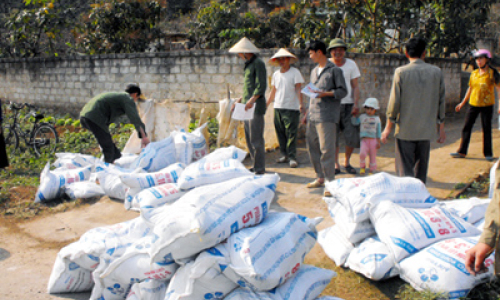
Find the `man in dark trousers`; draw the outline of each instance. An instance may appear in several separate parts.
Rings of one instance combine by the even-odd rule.
[[[430,140],[435,138],[438,132],[438,143],[444,143],[445,139],[444,123],[445,113],[445,88],[443,75],[440,68],[424,62],[426,43],[422,38],[411,38],[406,44],[406,55],[410,63],[395,70],[391,92],[387,110],[387,122],[381,137],[383,143],[387,143],[387,138],[391,131],[394,123],[396,126],[395,134],[396,140],[396,173],[400,176],[408,176],[417,178],[426,183],[430,152]]]
[[[145,132],[145,126],[141,120],[136,107],[136,103],[141,97],[141,90],[137,84],[130,84],[126,87],[125,92],[111,92],[98,95],[91,99],[83,108],[80,114],[80,119],[82,127],[91,131],[96,138],[103,152],[105,162],[112,163],[117,159],[121,157],[120,151],[113,142],[109,129],[109,125],[117,120],[121,116],[125,114],[129,118],[130,122],[134,125],[141,140],[141,146],[144,147],[150,142]]]

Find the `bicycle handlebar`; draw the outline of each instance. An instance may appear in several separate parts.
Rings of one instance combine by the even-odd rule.
[[[6,102],[10,107],[12,109],[16,110],[20,110],[26,107],[30,109],[34,109],[37,108],[33,105],[28,103],[24,103],[19,105],[15,105],[17,104],[13,102],[7,100]]]

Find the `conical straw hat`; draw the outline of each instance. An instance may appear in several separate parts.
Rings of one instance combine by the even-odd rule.
[[[284,57],[289,57],[290,59],[290,64],[292,64],[298,61],[298,58],[294,55],[285,49],[281,47],[277,53],[273,55],[269,61],[269,64],[275,66],[279,66],[279,64],[277,60],[277,58]]]
[[[231,48],[229,50],[230,53],[257,53],[261,51],[248,39],[249,38],[244,37],[242,39]]]

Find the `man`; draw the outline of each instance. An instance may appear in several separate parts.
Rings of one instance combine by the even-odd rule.
[[[415,177],[426,183],[430,152],[430,140],[436,137],[436,126],[439,134],[438,143],[443,143],[445,139],[444,123],[445,111],[445,89],[443,76],[440,69],[424,62],[426,43],[422,38],[411,38],[406,44],[406,49],[405,53],[410,63],[395,70],[387,112],[386,126],[382,134],[381,141],[385,144],[393,126],[396,122],[395,138],[396,150],[396,173],[400,176],[408,176]]]
[[[338,67],[342,69],[345,80],[348,93],[341,101],[340,112],[339,133],[342,131],[345,139],[345,154],[344,167],[346,172],[350,174],[356,174],[356,170],[350,165],[350,159],[354,149],[360,147],[360,142],[359,127],[353,125],[351,121],[351,117],[358,114],[359,110],[359,106],[360,92],[358,80],[360,76],[360,72],[358,66],[353,60],[345,58],[347,46],[343,40],[339,38],[331,40],[328,51],[331,55],[331,61]],[[339,159],[339,142],[338,144],[339,134],[337,136],[336,161],[335,174],[341,173]]]
[[[310,58],[313,62],[319,64],[311,71],[310,80],[316,89],[311,92],[317,93],[316,97],[310,99],[309,112],[304,118],[308,117],[306,132],[306,141],[310,158],[316,173],[316,179],[307,185],[308,188],[318,188],[324,186],[325,179],[331,182],[335,177],[335,162],[336,140],[337,130],[340,119],[340,102],[347,94],[347,90],[345,80],[341,69],[337,67],[326,58],[326,45],[320,41],[313,41],[307,48]],[[329,192],[325,191],[325,196],[331,196]]]
[[[231,53],[237,53],[239,57],[245,61],[244,74],[243,97],[236,101],[245,104],[245,111],[255,106],[253,119],[244,121],[245,136],[248,149],[253,162],[253,166],[250,170],[256,174],[260,175],[265,173],[265,147],[264,134],[266,106],[265,92],[267,87],[267,74],[265,64],[256,54],[260,51],[251,41],[244,37],[228,51]],[[234,110],[234,103],[231,110]]]
[[[495,177],[494,192],[493,197],[486,211],[484,229],[477,244],[466,252],[465,265],[466,268],[473,276],[485,270],[487,268],[484,264],[485,259],[495,250],[495,270],[494,272],[497,276],[500,272],[500,243],[498,243],[500,224],[500,176],[500,163],[497,167]]]
[[[296,148],[297,134],[300,117],[300,113],[304,111],[303,100],[301,90],[301,86],[304,80],[299,70],[289,65],[298,61],[297,57],[285,49],[281,48],[269,61],[270,65],[281,67],[273,75],[271,81],[272,88],[269,98],[267,102],[267,106],[274,101],[274,123],[280,149],[281,156],[276,162],[283,163],[289,162],[290,168],[295,168],[299,165],[296,159]]]
[[[117,159],[121,157],[120,151],[113,142],[109,129],[109,125],[117,120],[121,116],[125,114],[129,118],[130,122],[134,125],[141,140],[141,147],[145,147],[150,142],[145,132],[145,126],[142,122],[138,113],[135,102],[139,101],[141,94],[141,89],[136,84],[129,84],[126,88],[125,92],[117,92],[105,93],[98,95],[89,101],[83,108],[80,114],[80,119],[82,127],[91,131],[96,138],[103,152],[105,162],[112,163]]]

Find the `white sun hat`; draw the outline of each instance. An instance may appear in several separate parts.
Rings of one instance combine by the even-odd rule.
[[[290,59],[290,64],[292,64],[298,61],[298,59],[296,56],[285,49],[284,48],[280,48],[277,53],[274,54],[273,57],[270,58],[269,63],[271,65],[275,66],[279,66],[279,64],[277,60],[277,58],[285,57],[289,57]]]
[[[248,39],[249,38],[244,37],[242,39],[231,48],[229,50],[230,53],[257,53],[261,51]]]
[[[364,103],[364,107],[368,107],[372,108],[376,110],[379,110],[379,104],[377,99],[375,98],[367,98]]]

